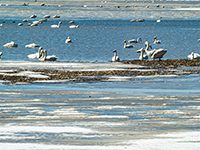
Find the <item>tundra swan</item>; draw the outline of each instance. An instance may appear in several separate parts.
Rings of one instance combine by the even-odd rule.
[[[136,39],[132,39],[127,42],[131,43],[141,43],[142,41],[142,39],[141,38],[137,38],[137,41]]]
[[[161,18],[163,17],[159,17],[159,19],[155,22],[161,22]]]
[[[124,42],[124,48],[133,48],[133,45],[128,45],[125,39]]]
[[[57,24],[59,25],[51,25],[51,28],[59,28],[61,23],[63,23],[61,21]]]
[[[42,50],[41,53],[41,57],[39,57],[39,60],[42,61],[56,61],[58,57],[54,56],[56,55],[48,56],[47,55],[47,51],[46,50]]]
[[[70,28],[79,28],[79,25],[72,25],[70,26],[68,27]]]
[[[71,43],[72,42],[70,38],[71,37],[68,37],[65,42],[66,43]]]
[[[10,47],[8,48],[14,47],[18,47],[18,44],[13,42],[12,40],[11,42],[4,45],[2,46],[6,47]]]
[[[162,49],[155,49],[150,51],[148,50],[150,46],[148,42],[146,40],[145,44],[146,46],[145,51],[149,57],[154,58],[152,59],[157,59],[157,57],[160,61],[163,56],[167,51],[168,50]]]
[[[0,58],[1,60],[1,56],[3,55],[3,52],[0,52]]]
[[[190,58],[192,60],[200,59],[200,55],[197,53],[192,52],[189,56],[188,54],[188,58]]]
[[[38,47],[40,46],[34,43],[30,44],[29,44],[24,47],[31,48],[33,48]]]
[[[119,61],[120,60],[118,55],[117,57],[117,51],[116,50],[112,51],[114,52],[114,56],[112,58],[113,63],[115,61]]]
[[[148,59],[148,57],[145,53],[144,55],[145,50],[142,48],[140,49],[135,52],[140,53],[141,53],[140,58],[139,56],[139,60],[144,60]]]
[[[36,18],[38,16],[34,14],[35,15],[31,15],[30,18]]]
[[[152,43],[155,44],[161,44],[161,40],[157,40],[157,38],[158,37],[154,36],[154,40],[156,40]]]
[[[41,53],[43,49],[44,48],[40,47],[39,46],[38,53],[33,54],[29,54],[28,57],[28,58],[35,59],[40,57],[41,55]]]

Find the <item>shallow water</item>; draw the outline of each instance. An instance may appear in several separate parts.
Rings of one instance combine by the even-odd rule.
[[[8,85],[1,81],[0,86],[0,149],[132,149],[134,148],[145,149],[157,148],[162,150],[165,144],[172,149],[167,143],[171,143],[180,149],[189,149],[187,148],[199,149],[199,137],[196,133],[199,135],[199,112],[200,74],[190,74],[192,75],[174,76],[150,76],[142,77],[106,76],[109,80],[99,82],[79,83],[67,81],[44,81],[29,83],[20,83],[13,85]],[[1,50],[3,54],[0,64],[0,74],[4,74],[7,71],[24,70],[21,74],[30,75],[34,75],[26,70],[37,69],[46,69],[74,71],[91,71],[132,69],[146,71],[141,66],[109,62],[113,55],[113,50],[116,49],[121,60],[138,59],[139,55],[135,51],[143,47],[145,40],[152,44],[156,35],[163,44],[155,45],[151,45],[155,48],[164,48],[168,51],[163,59],[177,59],[186,58],[192,51],[198,53],[199,49],[199,20],[164,20],[160,23],[156,23],[154,19],[149,18],[144,22],[132,22],[126,17],[119,19],[114,18],[108,19],[75,19],[76,24],[81,26],[78,29],[70,29],[68,23],[71,19],[66,18],[56,19],[51,19],[46,22],[35,27],[26,26],[27,23],[20,27],[16,25],[24,19],[28,19],[31,23],[33,20],[29,18],[31,11],[24,16],[16,16],[15,12],[10,11],[13,7],[15,9],[23,7],[18,5],[8,8],[1,6],[9,11],[9,17],[0,20],[0,24],[5,21],[0,29],[1,39],[0,37]],[[37,60],[29,59],[26,55],[37,52],[37,48],[27,48],[24,46],[31,43],[37,43],[48,51],[48,55],[55,55],[59,58],[57,62],[40,62]],[[142,44],[134,44],[134,49],[123,49],[123,41],[139,37],[143,38]],[[37,19],[41,19],[43,15],[48,14],[49,10],[54,13],[57,7],[54,6],[40,11],[42,12]],[[16,48],[6,48],[2,46],[11,41],[16,42],[19,46]],[[56,24],[61,20],[62,22],[61,27],[57,29],[52,29],[49,25]],[[72,43],[66,45],[65,41],[68,36],[72,39]],[[165,136],[174,131],[179,136],[174,139],[174,135],[170,134],[168,138]],[[38,5],[23,9],[39,9]],[[11,23],[14,19],[17,23]]]

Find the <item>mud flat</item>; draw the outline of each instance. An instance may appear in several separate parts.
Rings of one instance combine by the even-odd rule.
[[[194,60],[194,61],[186,59],[176,59],[174,60],[153,61],[143,60],[145,61],[136,60],[128,60],[114,63],[106,64],[101,64],[101,65],[109,68],[107,69],[101,70],[96,70],[92,68],[95,64],[89,64],[80,63],[79,65],[85,68],[88,64],[88,68],[79,70],[77,69],[58,69],[58,64],[57,66],[55,62],[52,66],[52,68],[39,68],[37,69],[32,67],[28,68],[24,67],[24,69],[18,68],[21,64],[19,62],[19,66],[15,66],[11,71],[10,68],[6,68],[6,70],[1,71],[0,76],[0,81],[9,84],[22,83],[44,82],[56,81],[59,82],[84,82],[105,81],[109,81],[110,76],[122,77],[133,78],[139,76],[158,76],[171,75],[176,76],[194,74],[199,74],[200,72],[199,65],[200,67],[200,60]],[[114,64],[119,66],[111,68]],[[98,69],[100,64],[96,64]],[[46,65],[49,66],[48,62]],[[105,65],[110,65],[109,67]],[[66,64],[66,66],[70,64]],[[128,64],[128,66],[125,65]],[[62,65],[65,63],[61,64]]]

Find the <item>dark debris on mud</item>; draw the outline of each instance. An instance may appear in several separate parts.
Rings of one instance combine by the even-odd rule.
[[[48,80],[67,80],[70,82],[88,82],[101,81],[105,81],[109,79],[105,77],[107,76],[133,76],[131,77],[138,76],[143,76],[164,75],[182,75],[195,74],[200,73],[200,69],[184,70],[184,69],[177,71],[178,70],[173,70],[173,68],[184,67],[199,67],[200,65],[200,60],[199,60],[177,59],[175,60],[168,60],[156,61],[142,60],[144,61],[136,60],[131,60],[121,61],[121,63],[130,64],[134,64],[146,66],[149,68],[149,72],[147,68],[146,71],[134,71],[130,69],[122,70],[100,71],[72,71],[44,70],[30,70],[28,71],[36,72],[40,72],[41,75],[45,75],[49,77],[47,78],[39,78],[23,76],[19,76],[11,75],[13,76],[5,75],[0,75],[0,80],[4,80],[6,84],[25,83],[23,82],[30,83],[31,83],[35,81]],[[6,74],[8,74],[17,73],[15,72],[10,72]],[[16,72],[25,71],[26,70],[19,70],[19,71]],[[152,72],[152,69],[156,69],[154,70]]]

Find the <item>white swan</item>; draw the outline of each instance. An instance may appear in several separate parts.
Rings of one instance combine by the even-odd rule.
[[[140,49],[135,52],[140,53],[141,53],[140,58],[139,56],[139,60],[144,60],[148,59],[148,57],[145,53],[144,55],[145,50],[142,48]]]
[[[0,58],[1,60],[1,56],[3,55],[3,52],[0,52]]]
[[[161,18],[163,17],[159,17],[159,19],[155,22],[161,22]]]
[[[50,15],[46,15],[42,18],[50,18]]]
[[[39,47],[38,51],[39,52],[34,54],[30,54],[29,53],[28,58],[35,59],[41,57],[41,54],[43,53],[41,53],[43,49],[42,47]]]
[[[25,47],[30,48],[40,47],[38,46],[40,45],[33,43],[31,44],[25,45]]]
[[[57,24],[59,25],[51,25],[51,28],[59,28],[61,23],[63,23],[61,21]]]
[[[133,45],[128,45],[125,39],[124,42],[124,48],[133,48]]]
[[[163,56],[167,51],[168,50],[162,49],[155,49],[150,51],[148,50],[150,46],[148,42],[146,40],[145,44],[146,46],[145,51],[149,57],[154,58],[152,59],[157,59],[157,57],[160,61]]]
[[[18,26],[23,26],[23,24],[21,23],[19,23]]]
[[[71,43],[72,42],[70,38],[71,37],[68,37],[65,42],[66,43]]]
[[[36,18],[38,16],[34,14],[35,15],[31,15],[30,18]]]
[[[137,41],[136,39],[132,39],[127,42],[131,43],[141,43],[142,41],[142,39],[141,38],[137,38]]]
[[[56,61],[58,57],[54,56],[56,55],[48,56],[47,55],[47,51],[46,50],[42,50],[41,53],[41,57],[39,57],[39,60],[42,61]]]
[[[120,60],[118,55],[117,57],[117,51],[116,50],[112,51],[114,52],[114,56],[112,58],[113,63],[115,61],[119,61]]]
[[[72,25],[70,26],[68,27],[70,28],[79,28],[79,25]]]
[[[53,18],[60,18],[60,15],[54,15]]]
[[[6,47],[10,47],[8,48],[14,47],[18,47],[18,44],[17,44],[12,41],[11,42],[4,45],[2,46]]]
[[[189,56],[188,54],[188,58],[190,58],[192,60],[200,59],[200,55],[197,53],[192,52]]]
[[[154,36],[154,40],[153,44],[161,44],[161,40],[157,40],[157,38],[158,37]]]

